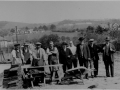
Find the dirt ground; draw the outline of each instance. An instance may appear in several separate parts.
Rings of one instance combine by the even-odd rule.
[[[115,77],[111,78],[112,77],[107,78],[109,77],[105,77],[105,69],[104,64],[101,57],[100,56],[99,65],[99,73],[97,78],[91,78],[88,80],[84,79],[84,86],[81,82],[81,80],[74,80],[71,84],[67,85],[58,85],[52,84],[54,85],[48,85],[40,87],[36,87],[33,89],[120,89],[120,53],[116,53],[118,54],[115,54],[115,63],[114,67],[115,65],[114,71],[115,69]],[[2,78],[1,76],[0,79],[0,85],[2,85]],[[1,87],[0,89],[2,89],[2,86]],[[0,74],[2,71],[1,69],[1,71]]]

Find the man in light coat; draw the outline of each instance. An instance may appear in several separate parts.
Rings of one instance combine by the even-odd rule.
[[[12,64],[23,64],[25,62],[24,59],[23,53],[21,49],[20,48],[20,43],[19,45],[18,43],[14,45],[14,48],[11,53],[12,57]]]
[[[33,59],[34,57],[32,64],[32,66],[44,66],[46,62],[47,59],[45,51],[42,47],[41,49],[41,43],[37,42],[36,45],[36,47],[34,51],[33,52]]]

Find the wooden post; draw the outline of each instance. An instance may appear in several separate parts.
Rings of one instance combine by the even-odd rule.
[[[16,41],[18,44],[18,40],[17,31],[17,25],[16,27]]]

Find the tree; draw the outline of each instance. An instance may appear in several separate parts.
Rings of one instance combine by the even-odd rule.
[[[70,39],[70,37],[67,37],[65,38],[67,43],[69,43]]]
[[[30,28],[26,27],[25,26],[25,30],[28,30]]]
[[[94,33],[94,27],[92,26],[88,26],[87,28],[87,32]]]
[[[36,27],[34,27],[33,31],[38,31],[38,28]]]
[[[42,43],[42,47],[48,47],[49,46],[49,42],[52,41],[53,41],[55,45],[59,43],[60,39],[60,37],[56,34],[52,34],[48,35],[45,35],[38,40]]]
[[[98,25],[95,31],[97,34],[102,34],[104,30],[103,29],[100,25]]]
[[[50,27],[51,30],[55,30],[56,28],[56,27],[53,23]]]
[[[38,29],[43,29],[43,27],[41,26],[39,26]]]
[[[8,30],[5,29],[0,31],[0,36],[3,37],[8,35]]]
[[[43,27],[44,30],[48,30],[48,28],[45,24]]]
[[[11,33],[15,33],[15,29],[11,29],[10,31]]]
[[[86,37],[85,38],[87,42],[89,39],[93,39],[97,40],[98,39],[98,35],[94,33],[86,33]]]
[[[63,37],[62,35],[61,40],[63,42],[66,40],[64,35]]]

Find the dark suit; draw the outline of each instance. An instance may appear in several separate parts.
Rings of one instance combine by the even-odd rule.
[[[98,55],[99,49],[97,45],[93,44],[92,48],[90,45],[88,45],[90,50],[91,58],[93,60],[93,64],[95,69],[94,74],[94,76],[98,75],[98,64],[99,56]]]
[[[109,77],[110,76],[109,71],[109,67],[110,65],[111,76],[114,77],[114,57],[115,49],[114,45],[110,43],[108,46],[106,44],[103,48],[103,59],[105,66],[106,72],[106,76]],[[111,51],[111,49],[112,49],[112,50]]]
[[[80,66],[86,66],[84,67],[88,68],[88,58],[90,58],[90,51],[88,45],[89,44],[84,44],[83,47],[82,51],[79,43],[77,46],[77,52],[76,50],[78,58]],[[86,74],[86,78],[88,78],[88,74]]]
[[[77,52],[76,50],[77,54],[79,60],[80,66],[83,66],[85,60],[86,61],[87,59],[87,62],[89,57],[90,59],[90,51],[88,45],[86,44],[83,45],[83,50],[81,50],[80,45],[79,43],[77,46]],[[83,52],[83,56],[82,54]]]
[[[73,68],[72,67],[72,62],[71,58],[72,54],[71,50],[68,48],[67,47],[65,52],[63,48],[61,48],[59,52],[60,59],[60,63],[64,64],[63,65],[63,71],[65,72],[66,71],[66,67],[69,69]]]

